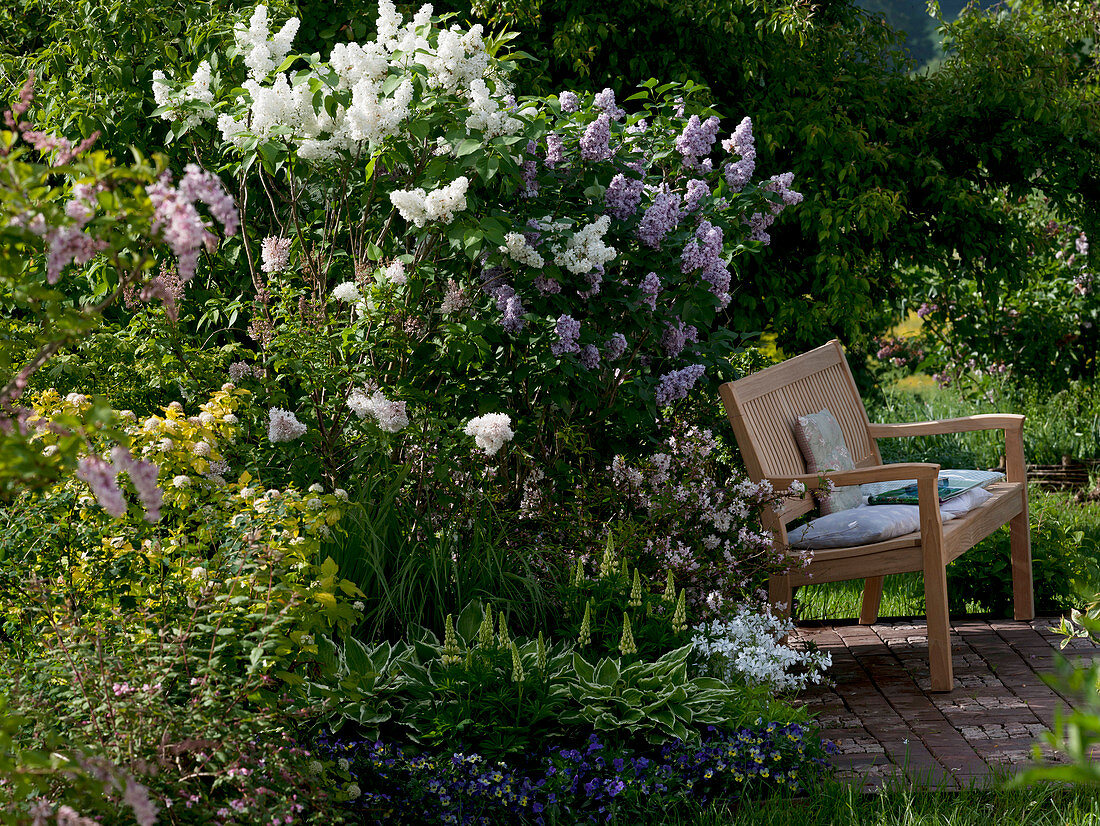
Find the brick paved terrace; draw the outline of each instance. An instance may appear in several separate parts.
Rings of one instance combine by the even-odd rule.
[[[956,688],[950,693],[930,693],[924,620],[887,620],[868,627],[851,624],[808,624],[800,626],[792,641],[811,641],[833,656],[828,685],[809,687],[800,698],[816,715],[825,737],[834,741],[841,751],[833,758],[842,776],[872,788],[892,778],[946,789],[985,784],[1032,763],[1032,745],[1053,720],[1056,709],[1070,707],[1072,701],[1046,685],[1038,675],[1052,670],[1061,637],[1048,629],[1060,620],[1048,618],[1029,622],[969,619],[951,623]],[[1063,653],[1071,657],[1100,658],[1100,646],[1077,639]],[[1060,757],[1044,746],[1046,758],[1056,760]]]

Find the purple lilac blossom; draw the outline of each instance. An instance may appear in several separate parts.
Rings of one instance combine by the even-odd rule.
[[[605,204],[610,215],[617,220],[626,221],[635,214],[645,188],[644,180],[628,177],[619,172],[611,181],[605,193]]]
[[[615,92],[610,88],[606,88],[595,95],[593,102],[595,107],[608,114],[612,120],[619,120],[625,113],[626,111],[616,105]]]
[[[694,343],[698,341],[698,329],[692,325],[685,325],[681,319],[677,317],[674,324],[666,326],[662,341],[662,345],[668,358],[677,358],[683,351],[687,343]]]
[[[537,144],[533,141],[529,141],[527,145],[527,155],[531,157],[524,161],[522,167],[522,175],[524,183],[524,197],[533,197],[537,195],[539,190],[537,159]]]
[[[661,283],[659,278],[655,272],[650,272],[638,286],[644,296],[643,301],[652,311],[656,311],[656,302],[657,296],[661,289]]]
[[[626,351],[628,344],[626,337],[621,333],[617,332],[612,334],[605,346],[605,359],[609,361],[614,361],[621,357]]]
[[[685,126],[683,131],[677,138],[675,142],[676,148],[684,158],[684,165],[689,168],[695,167],[698,163],[698,159],[709,154],[717,137],[719,125],[719,120],[716,116],[712,116],[702,123],[698,115],[692,115]]]
[[[580,334],[581,323],[569,315],[563,314],[556,320],[555,331],[559,340],[551,345],[551,352],[558,356],[568,353],[575,353],[581,351],[577,341]]]
[[[580,102],[578,97],[573,91],[565,91],[559,94],[559,104],[563,113],[572,113],[578,111],[580,107]]]
[[[582,160],[593,161],[600,161],[609,159],[612,155],[610,144],[610,115],[603,113],[586,128],[580,140],[580,151]]]
[[[516,333],[522,330],[525,325],[523,317],[525,310],[519,297],[510,286],[499,288],[496,296],[497,306],[502,314],[501,326],[506,332]]]
[[[534,285],[542,296],[561,293],[561,284],[555,279],[541,275],[537,275],[534,280]]]
[[[597,368],[600,362],[600,355],[597,346],[593,344],[587,344],[583,349],[578,358],[582,366],[588,370],[593,370]]]
[[[582,298],[590,298],[600,293],[602,286],[603,276],[605,271],[603,265],[596,265],[593,269],[586,274],[586,279],[591,287],[587,290],[583,291],[578,291],[578,296]]]
[[[710,189],[706,181],[699,179],[693,179],[688,182],[684,206],[684,213],[692,213],[699,205],[702,199],[710,194]]]
[[[117,480],[118,469],[110,463],[99,457],[93,455],[81,458],[75,475],[89,485],[101,507],[110,515],[115,518],[123,516],[127,510],[126,502]]]
[[[662,376],[655,393],[656,403],[660,406],[664,406],[674,401],[686,398],[688,394],[698,380],[705,372],[704,365],[694,364],[677,371],[673,371]]]
[[[727,163],[724,168],[724,173],[728,184],[735,192],[740,190],[748,183],[755,171],[755,163],[756,153],[752,129],[751,119],[747,117],[740,122],[730,139],[723,141],[722,146],[728,153],[739,155],[739,160],[733,163]]]
[[[638,227],[638,237],[643,243],[652,248],[659,249],[661,242],[668,233],[675,229],[679,222],[681,215],[680,209],[681,197],[679,193],[671,192],[666,184],[662,184],[658,189],[652,204],[647,209]]]
[[[545,163],[548,168],[553,168],[556,164],[564,161],[564,141],[561,135],[554,133],[549,133],[546,137],[547,148],[545,160]]]

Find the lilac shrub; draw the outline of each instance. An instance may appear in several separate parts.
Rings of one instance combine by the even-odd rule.
[[[699,88],[649,83],[629,102],[618,104],[615,91],[515,99],[507,68],[480,27],[443,29],[425,7],[409,21],[383,1],[373,41],[337,45],[326,61],[301,60],[298,74],[273,73],[280,62],[293,66],[294,19],[274,33],[263,5],[234,31],[239,53],[219,61],[221,74],[157,80],[159,113],[188,129],[203,119],[215,121],[224,148],[238,159],[238,175],[258,174],[287,195],[285,212],[256,215],[251,224],[294,227],[288,239],[265,239],[262,270],[252,264],[258,286],[255,344],[289,398],[277,403],[307,426],[302,448],[317,447],[335,482],[346,462],[345,446],[372,442],[339,404],[358,386],[371,381],[415,415],[463,421],[486,412],[507,412],[527,453],[546,460],[563,447],[555,432],[598,415],[611,432],[645,442],[654,413],[731,373],[729,357],[741,339],[718,322],[738,287],[733,259],[767,245],[767,226],[798,199],[789,174],[756,181],[751,121],[746,118],[724,142],[720,119],[691,98]],[[323,242],[304,217],[325,213]],[[305,375],[325,380],[323,388],[302,380]],[[391,451],[404,444],[398,439],[382,442]]]

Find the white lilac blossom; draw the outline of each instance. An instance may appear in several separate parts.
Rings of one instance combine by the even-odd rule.
[[[269,236],[264,239],[261,246],[261,267],[262,271],[269,274],[288,269],[291,239]]]
[[[674,401],[686,398],[688,394],[698,380],[705,372],[705,365],[696,364],[666,374],[661,377],[655,392],[656,403],[660,406],[664,406]]]
[[[469,90],[471,114],[466,118],[465,124],[467,129],[481,131],[486,139],[508,134],[515,134],[520,128],[521,122],[504,111],[483,79],[479,78],[471,82]]]
[[[362,300],[362,296],[356,283],[352,281],[340,283],[333,291],[331,296],[338,301],[345,303],[354,303]]]
[[[831,665],[831,657],[827,652],[794,650],[780,642],[795,628],[790,619],[779,619],[766,608],[742,604],[731,619],[713,621],[695,628],[692,641],[695,654],[702,660],[701,667],[705,673],[728,682],[736,682],[739,678],[753,684],[764,686],[774,691],[798,691],[810,683],[822,682],[825,670]]]
[[[263,81],[283,62],[289,52],[294,38],[300,25],[299,18],[291,17],[278,33],[272,37],[269,30],[268,11],[266,5],[259,5],[254,11],[247,28],[239,25],[234,31],[235,41],[245,64],[249,69],[251,78],[256,81]]]
[[[390,265],[383,270],[383,276],[386,281],[395,285],[403,285],[407,283],[408,279],[404,263],[399,260],[394,260]]]
[[[573,113],[579,110],[580,106],[580,101],[578,96],[573,91],[565,91],[559,94],[559,104],[563,113]]]
[[[1087,256],[1089,249],[1089,244],[1088,239],[1085,233],[1081,232],[1075,240],[1075,245],[1076,253],[1081,256]]]
[[[628,177],[619,172],[611,181],[604,195],[605,203],[609,214],[617,220],[624,221],[632,217],[636,212],[644,191],[645,185],[641,178]]]
[[[512,260],[529,267],[540,269],[544,267],[545,263],[543,258],[533,247],[529,245],[523,233],[513,232],[505,236],[505,245],[499,250],[509,256]]]
[[[369,412],[374,418],[382,430],[389,433],[397,433],[409,424],[406,408],[406,402],[388,400],[381,391],[374,391],[369,400]]]
[[[639,285],[639,289],[644,296],[642,300],[652,311],[656,311],[656,300],[661,288],[661,283],[659,278],[655,272],[649,272]]]
[[[653,201],[644,214],[637,231],[639,239],[646,245],[659,250],[661,242],[667,234],[678,226],[681,215],[681,195],[670,190],[667,184],[660,184]]]
[[[411,190],[396,190],[390,194],[391,203],[396,207],[403,218],[419,227],[430,221],[438,220],[446,224],[452,223],[455,213],[466,209],[467,204],[465,194],[470,183],[464,175],[445,186],[427,193],[422,187]]]
[[[489,413],[470,420],[466,425],[464,429],[465,434],[474,437],[476,445],[487,455],[495,455],[505,443],[512,440],[514,433],[511,428],[510,418],[507,414],[495,413]]]
[[[604,265],[613,260],[617,254],[616,248],[604,244],[603,237],[610,227],[610,217],[605,215],[573,234],[563,247],[554,246],[554,263],[560,267],[564,267],[576,274],[587,273],[595,267]]]
[[[559,340],[551,344],[551,352],[555,355],[560,356],[567,353],[576,353],[581,350],[577,340],[580,334],[581,323],[569,315],[563,314],[556,320],[555,331]]]
[[[268,438],[270,442],[275,443],[292,441],[303,435],[306,431],[306,426],[299,421],[293,413],[282,408],[272,407],[269,411],[269,419]]]
[[[589,161],[602,161],[610,159],[613,153],[610,147],[610,116],[604,112],[586,128],[579,142],[581,159]]]
[[[451,315],[460,313],[467,309],[470,303],[464,289],[453,279],[448,279],[448,284],[447,291],[440,306],[440,312]]]

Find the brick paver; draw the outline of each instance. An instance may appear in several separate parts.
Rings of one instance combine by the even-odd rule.
[[[904,779],[922,785],[955,788],[987,783],[1033,763],[1032,747],[1050,726],[1057,711],[1071,706],[1073,701],[1044,683],[1039,674],[1052,670],[1061,637],[1048,629],[1060,621],[1048,618],[1025,622],[966,618],[952,623],[953,664],[956,686],[951,693],[931,693],[927,657],[927,641],[924,623],[897,619],[866,626],[850,624],[800,626],[792,641],[801,646],[810,642],[833,656],[827,683],[807,689],[799,699],[814,712],[825,737],[834,741],[840,751],[833,759],[841,775],[872,788],[889,779]],[[1082,661],[1100,658],[1100,646],[1078,639],[1062,653]],[[1063,758],[1043,744],[1043,759],[1057,761]]]

